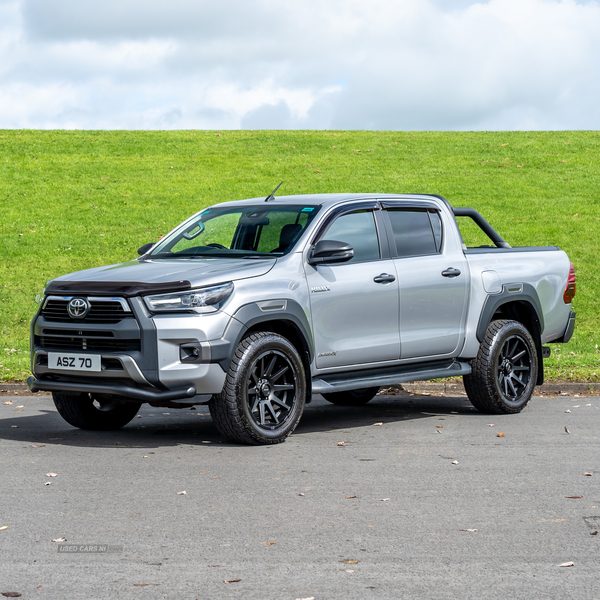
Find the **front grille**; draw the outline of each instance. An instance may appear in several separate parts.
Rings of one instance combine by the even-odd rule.
[[[120,302],[111,300],[107,301],[98,301],[90,300],[90,311],[84,319],[72,319],[67,312],[67,307],[69,300],[49,299],[43,309],[41,313],[47,321],[58,322],[67,322],[111,324],[119,323],[123,318],[133,318],[133,314],[124,310]]]
[[[121,352],[128,351],[140,351],[141,345],[139,339],[132,340],[87,338],[78,336],[72,336],[70,337],[41,335],[34,338],[35,345],[46,350],[69,351],[76,351],[80,350],[93,351]]]

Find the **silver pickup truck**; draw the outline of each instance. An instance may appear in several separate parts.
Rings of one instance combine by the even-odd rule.
[[[543,344],[569,341],[576,321],[570,304],[575,293],[575,272],[565,252],[556,247],[510,247],[474,208],[455,208],[437,195],[318,194],[250,199],[219,204],[198,212],[158,242],[141,247],[138,259],[58,277],[47,284],[31,328],[31,391],[51,390],[57,410],[68,423],[83,429],[116,429],[130,422],[145,401],[153,406],[179,408],[207,403],[218,431],[233,441],[252,444],[282,443],[297,426],[305,406],[316,392],[337,405],[364,405],[383,387],[415,380],[462,376],[471,403],[483,413],[518,413],[528,404],[535,386],[543,383],[543,359],[551,353]],[[456,218],[471,218],[491,240],[490,246],[466,248]]]

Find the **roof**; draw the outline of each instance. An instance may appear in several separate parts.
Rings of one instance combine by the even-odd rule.
[[[294,195],[276,196],[267,203],[269,205],[287,204],[288,205],[293,204],[329,206],[348,201],[371,199],[376,200],[389,200],[393,199],[397,200],[432,199],[440,199],[450,207],[450,205],[447,200],[438,195],[432,194],[400,194],[356,193],[328,193],[326,194],[310,194]],[[214,206],[254,205],[265,202],[265,197],[259,197],[248,199],[238,200],[219,203]]]

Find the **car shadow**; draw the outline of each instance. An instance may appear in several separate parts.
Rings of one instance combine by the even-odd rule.
[[[144,405],[136,418],[124,428],[114,431],[88,431],[75,428],[66,423],[55,410],[42,409],[34,415],[5,418],[0,421],[0,439],[21,442],[32,448],[54,445],[106,448],[156,448],[183,445],[202,445],[208,448],[212,446],[237,446],[219,434],[212,421],[207,406],[197,406],[196,410],[155,408]],[[377,396],[365,406],[355,407],[336,406],[326,401],[319,395],[314,395],[311,403],[306,406],[303,416],[293,435],[299,437],[308,434],[369,426],[376,422],[393,423],[453,414],[477,414],[465,397],[412,395]]]

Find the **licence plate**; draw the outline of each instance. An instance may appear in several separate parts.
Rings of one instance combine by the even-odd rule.
[[[48,355],[48,368],[52,369],[99,372],[101,371],[101,355],[89,355],[66,353],[54,353],[50,352]]]

